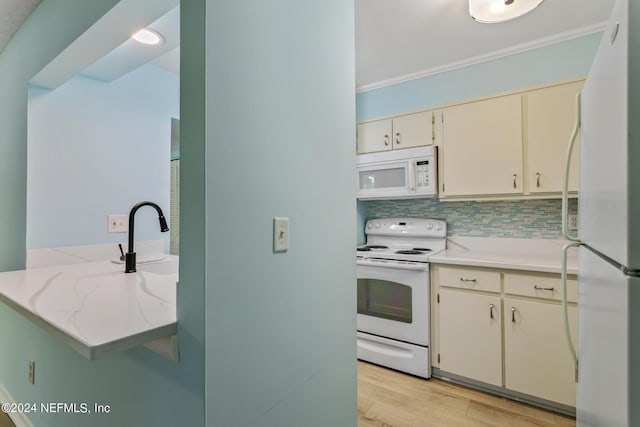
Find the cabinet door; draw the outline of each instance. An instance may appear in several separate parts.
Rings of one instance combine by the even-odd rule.
[[[411,114],[398,117],[393,119],[393,149],[406,148],[419,146],[432,145],[435,137],[433,133],[433,117],[432,112],[423,112],[421,113]]]
[[[564,180],[566,151],[576,119],[575,109],[576,95],[582,88],[584,82],[576,82],[568,84],[560,85],[529,92],[526,96],[527,113],[526,130],[527,135],[529,187],[530,193],[551,192],[561,192]],[[576,142],[572,156],[572,161],[570,171],[569,191],[578,191],[578,172],[579,160],[578,143]]]
[[[389,150],[392,148],[392,120],[388,119],[358,124],[357,129],[357,154]]]
[[[521,95],[510,95],[446,108],[443,112],[443,191],[444,196],[492,195],[519,194],[523,193],[522,119]]]
[[[557,304],[504,298],[505,367],[505,388],[517,391],[574,407],[576,402],[576,388],[574,380],[574,367],[573,360],[565,340],[562,307]],[[575,307],[569,307],[570,328],[573,342],[577,346],[576,335],[577,311]]]
[[[439,333],[440,341],[440,370],[456,374],[498,386],[502,386],[501,329],[501,306],[499,297],[440,288],[440,329]]]

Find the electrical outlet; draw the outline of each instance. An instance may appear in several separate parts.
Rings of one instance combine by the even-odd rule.
[[[577,214],[568,214],[568,229],[574,231],[578,229],[578,221]]]
[[[124,233],[128,232],[128,215],[108,215],[108,233]]]
[[[29,360],[28,363],[28,380],[30,384],[35,384],[35,361]]]

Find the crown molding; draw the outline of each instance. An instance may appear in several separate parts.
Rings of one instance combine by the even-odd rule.
[[[596,33],[604,30],[606,26],[607,22],[600,22],[595,24],[564,32],[507,48],[462,60],[416,72],[403,75],[369,84],[357,86],[356,93],[361,93],[397,84],[473,65],[547,46]]]

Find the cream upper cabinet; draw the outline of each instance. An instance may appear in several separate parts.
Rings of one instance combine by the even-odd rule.
[[[576,95],[582,88],[584,80],[552,84],[532,90],[524,90],[444,107],[438,109],[361,123],[357,127],[357,154],[436,144],[439,148],[438,161],[439,197],[445,200],[474,199],[521,199],[557,196],[561,193],[564,181],[566,151],[576,120]],[[570,168],[569,191],[576,195],[578,190],[579,164],[578,144],[575,144]]]
[[[526,138],[526,154],[528,169],[528,187],[530,193],[542,193],[561,192],[564,181],[566,150],[576,121],[576,113],[575,108],[576,96],[582,89],[583,81],[579,81],[545,88],[529,92],[524,95],[526,112],[524,125]],[[578,169],[579,161],[578,144],[575,143],[570,170],[569,191],[578,191]]]
[[[441,196],[504,195],[523,194],[522,113],[522,96],[517,94],[488,99],[454,106],[443,109],[442,128],[441,184],[439,189]]]
[[[500,297],[455,290],[441,289],[440,294],[439,344],[440,358],[440,369],[490,384],[502,387],[501,327]]]
[[[520,392],[573,407],[576,405],[576,390],[573,359],[566,341],[563,326],[563,311],[561,305],[553,303],[505,298],[504,307],[505,387]],[[576,344],[577,309],[569,306],[568,311],[572,340]]]
[[[415,147],[420,146],[432,145],[435,138],[433,124],[435,119],[431,111],[417,113],[404,115],[390,119],[372,121],[358,124],[357,129],[357,153],[360,154],[372,152]]]
[[[357,153],[359,154],[380,151],[390,150],[392,146],[392,119],[387,120],[380,120],[358,124],[357,129]]]
[[[433,126],[435,119],[433,113],[429,111],[420,113],[405,115],[393,119],[393,149],[406,148],[419,146],[432,145],[435,138]]]

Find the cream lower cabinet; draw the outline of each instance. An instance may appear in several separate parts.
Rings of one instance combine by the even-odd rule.
[[[563,325],[563,314],[561,305],[543,302],[504,298],[504,342],[505,388],[575,407],[576,402],[573,360],[565,340]],[[572,328],[573,342],[576,342],[575,332],[577,315],[575,307],[569,307],[569,317]]]
[[[559,274],[435,264],[432,268],[432,284],[433,300],[438,302],[432,311],[432,344],[434,365],[445,374],[450,373],[570,407],[575,407],[575,389],[573,360],[565,336]],[[577,281],[573,275],[568,282],[569,319],[572,341],[576,346],[577,316]]]
[[[455,290],[441,289],[440,297],[440,369],[497,386],[502,386],[502,374],[500,297]]]

